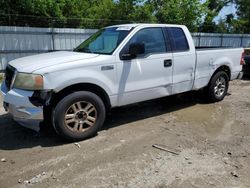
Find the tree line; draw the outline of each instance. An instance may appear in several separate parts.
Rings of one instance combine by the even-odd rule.
[[[28,26],[39,27],[61,27],[84,28],[100,28],[108,25],[139,22],[156,23],[185,24],[193,32],[212,32],[235,33],[250,33],[250,1],[242,0],[156,0],[17,0],[0,0],[0,25]],[[224,19],[215,20],[221,10],[232,3],[236,5],[237,15],[231,14],[226,15]]]

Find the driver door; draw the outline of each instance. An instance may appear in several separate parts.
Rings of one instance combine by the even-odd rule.
[[[173,56],[171,51],[167,47],[165,37],[162,28],[158,27],[154,27],[150,28],[145,28],[138,31],[129,41],[125,46],[121,52],[122,53],[128,53],[129,45],[133,43],[137,43],[144,44],[145,48],[145,52],[139,55],[131,60],[119,60],[117,65],[118,77],[118,102],[119,106],[152,99],[161,97],[169,95],[172,93],[172,88]]]

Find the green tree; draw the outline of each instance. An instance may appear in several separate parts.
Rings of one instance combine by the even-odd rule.
[[[115,6],[114,2],[111,0],[101,0],[103,1],[96,0],[92,0],[94,1],[89,1],[88,5],[88,9],[86,6],[84,12],[80,17],[82,18],[81,25],[80,24],[81,27],[94,28],[100,28],[109,25],[117,23],[117,20],[112,19],[114,18]],[[84,7],[81,8],[84,9]]]
[[[199,26],[202,22],[202,17],[203,17],[205,13],[205,9],[204,5],[199,1],[201,0],[149,0],[148,3],[151,3],[154,7],[154,12],[158,22],[162,23],[179,24],[184,24],[192,31],[197,31]]]
[[[23,0],[0,0],[0,25],[32,26],[45,27],[73,27],[100,28],[109,25],[136,22],[148,22],[163,23],[186,24],[192,32],[198,31],[200,25],[202,24],[202,29],[204,32],[227,31],[233,31],[232,27],[241,25],[247,23],[247,15],[243,14],[242,11],[245,4],[243,0],[234,0],[239,2],[238,9],[240,20],[230,19],[230,23],[222,19],[218,26],[215,24],[214,19],[218,14],[218,13],[230,0],[206,0],[205,4],[198,0],[101,0]]]
[[[216,22],[214,20],[219,14],[223,7],[227,6],[228,4],[232,2],[232,0],[207,0],[204,5],[206,6],[206,13],[204,21],[200,29],[201,32],[216,32],[217,28],[218,30]],[[222,21],[222,20],[220,20],[219,24],[221,27]]]
[[[235,27],[239,28],[238,29],[238,31],[241,31],[246,33],[250,33],[250,1],[248,0],[235,0],[237,9],[238,20],[235,20]]]
[[[236,24],[235,20],[236,22],[235,16],[232,14],[228,14],[225,19],[220,19],[216,25],[215,32],[218,33],[233,33],[237,32],[235,25]]]
[[[1,0],[0,3],[1,25],[5,24],[12,25],[28,25],[30,26],[47,24],[48,22],[48,18],[52,17],[56,17],[60,19],[63,18],[62,10],[63,4],[64,6],[64,1],[60,1],[60,3],[55,2],[57,1],[49,0],[36,0],[38,1],[30,0],[18,0],[20,1],[12,0]],[[6,17],[4,17],[4,15],[8,16],[6,21]]]
[[[157,20],[154,14],[154,10],[153,6],[149,3],[144,3],[143,5],[139,4],[135,5],[134,7],[134,11],[130,14],[129,19],[137,22],[143,22],[152,23],[157,22]]]
[[[145,3],[145,0],[118,0],[120,1],[115,1],[116,12],[113,16],[118,19],[121,20],[123,20],[123,22],[151,22],[156,21],[154,16],[153,13],[153,9],[151,5],[147,3]]]

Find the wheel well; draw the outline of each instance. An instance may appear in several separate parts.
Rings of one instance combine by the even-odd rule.
[[[224,65],[222,66],[221,66],[216,70],[211,78],[218,72],[220,71],[224,71],[228,76],[229,80],[231,80],[231,71],[229,67],[225,65]]]
[[[67,87],[57,93],[53,93],[52,96],[50,103],[54,106],[64,97],[75,91],[88,91],[94,93],[100,97],[104,103],[106,108],[110,108],[111,104],[110,105],[110,100],[108,95],[105,91],[105,90],[101,88],[101,87],[94,84],[86,83],[82,83],[78,84],[75,84]]]

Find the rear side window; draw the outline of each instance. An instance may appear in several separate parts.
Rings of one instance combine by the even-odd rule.
[[[171,27],[173,28],[167,28],[171,37],[172,47],[173,52],[179,52],[188,51],[189,49],[188,41],[187,40],[185,34],[181,28],[177,28]]]

